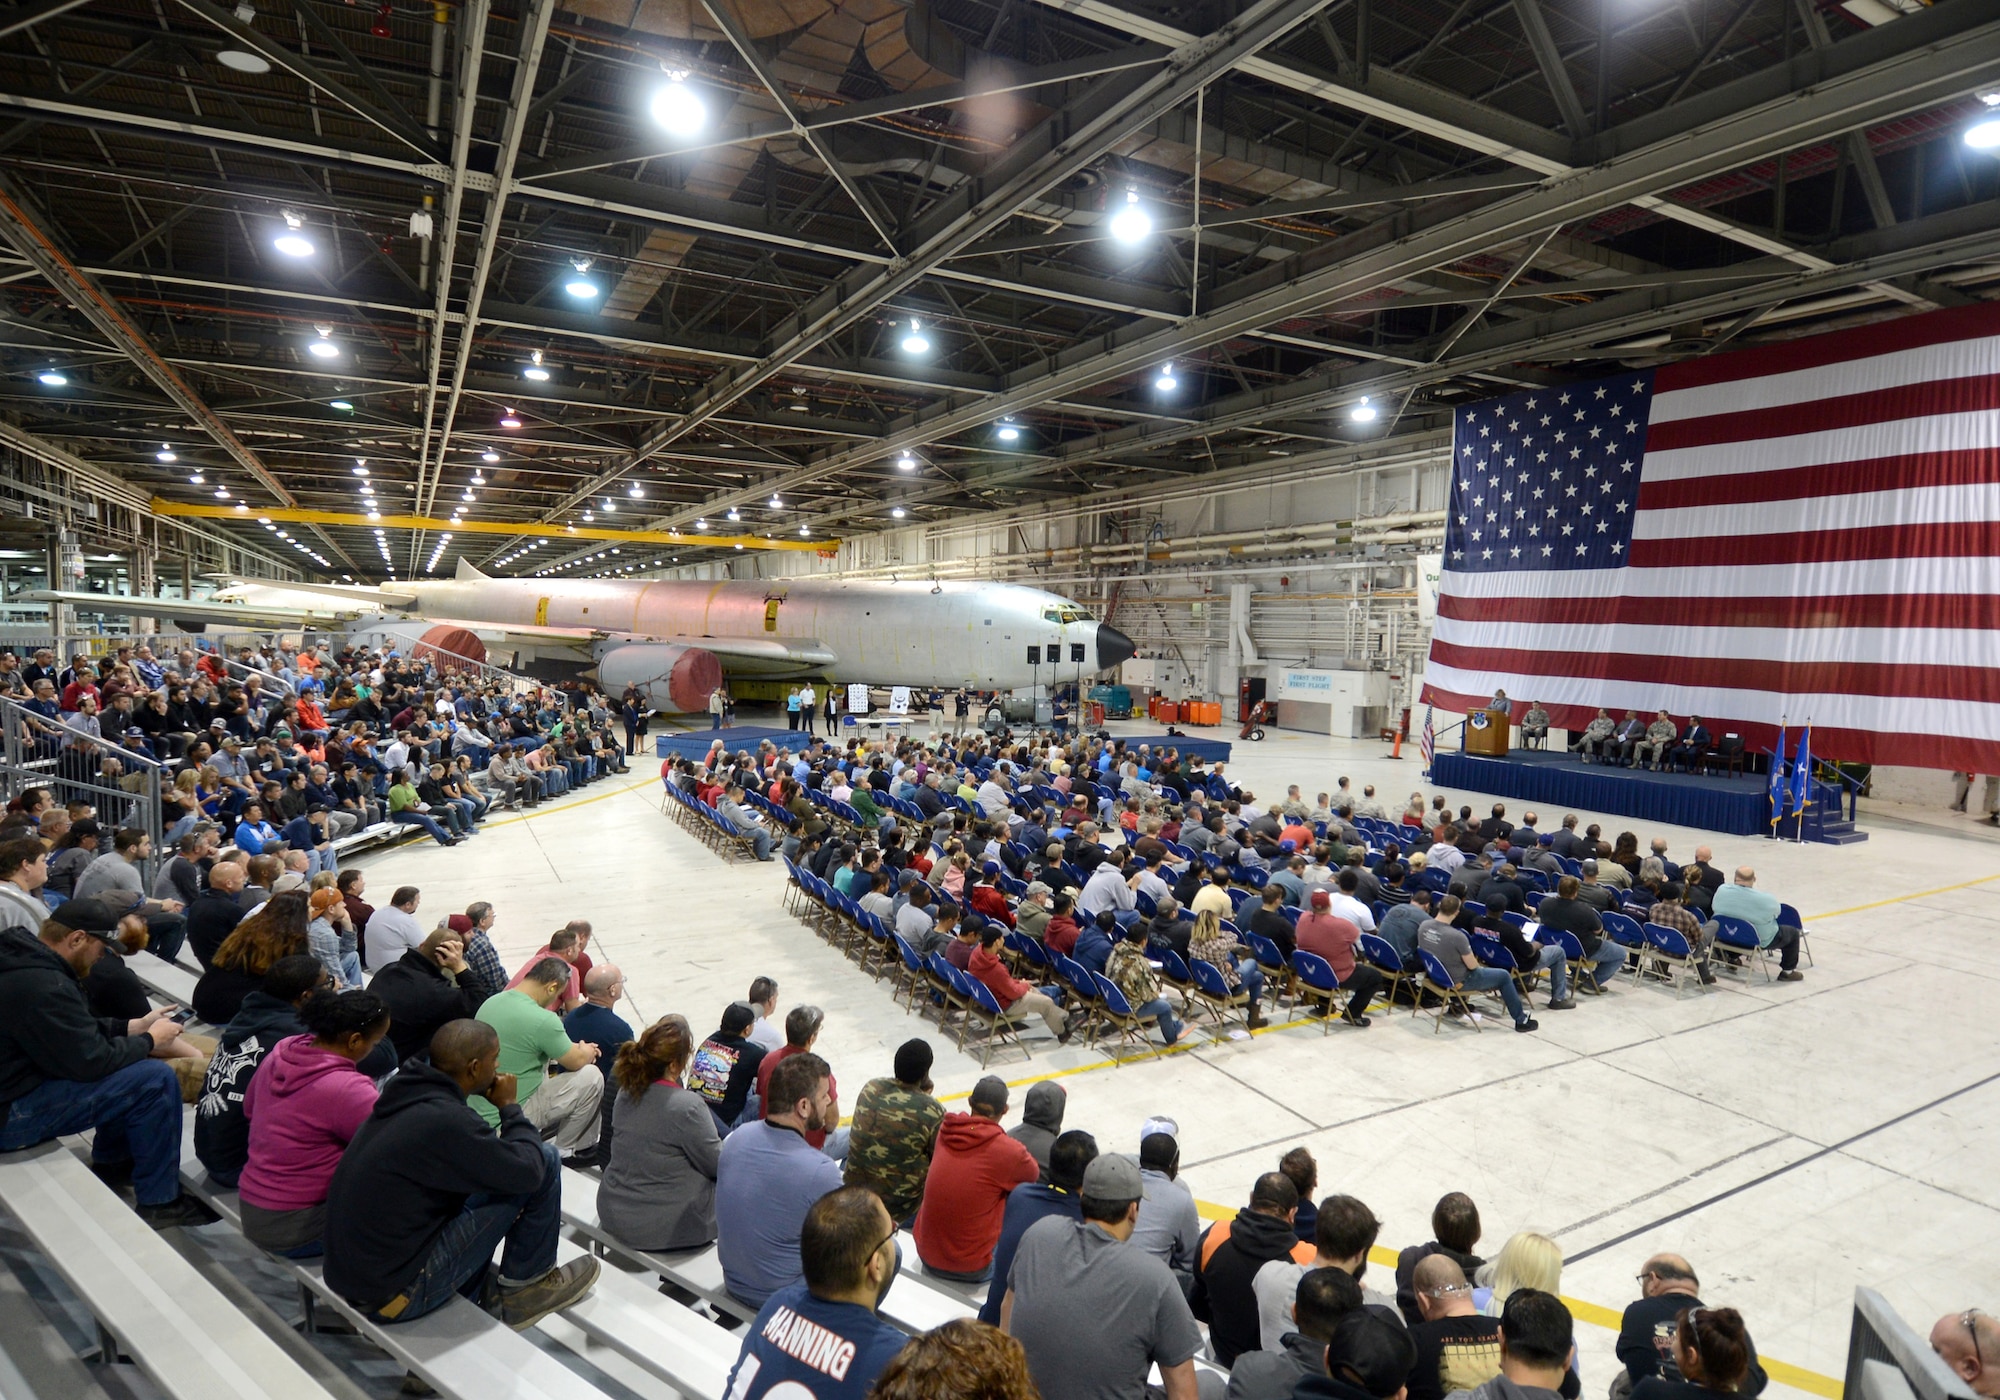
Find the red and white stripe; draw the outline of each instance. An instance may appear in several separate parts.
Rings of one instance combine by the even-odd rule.
[[[1811,720],[1822,757],[2000,772],[2000,306],[1983,305],[1667,367],[1656,372],[1628,567],[1585,572],[1444,573],[1426,680],[1426,699],[1462,712],[1503,688],[1519,702],[1540,701],[1563,727],[1582,728],[1599,708],[1702,716],[1712,729],[1769,748],[1781,716]]]

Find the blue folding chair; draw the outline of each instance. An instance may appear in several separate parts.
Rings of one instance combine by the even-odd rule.
[[[1728,970],[1744,972],[1747,981],[1748,971],[1753,963],[1762,969],[1766,982],[1771,980],[1768,951],[1759,944],[1754,927],[1741,917],[1726,915],[1715,915],[1714,920],[1719,927],[1714,941],[1716,946],[1738,955],[1740,962],[1727,958],[1720,959],[1721,966]]]
[[[1247,989],[1239,987],[1232,990],[1220,968],[1206,960],[1194,959],[1187,964],[1193,986],[1193,1001],[1214,1015],[1219,1027],[1238,1015],[1247,1019],[1249,996]]]
[[[1456,985],[1440,960],[1429,951],[1421,948],[1416,951],[1424,973],[1418,985],[1419,994],[1413,1000],[1413,1016],[1422,1011],[1428,1011],[1434,1016],[1434,1035],[1456,1007],[1462,1018],[1477,1030],[1483,1030],[1463,989]],[[1438,1000],[1433,1007],[1424,1007],[1422,994],[1425,990]]]
[[[1677,929],[1648,922],[1643,929],[1648,945],[1646,955],[1654,975],[1673,984],[1678,996],[1689,978],[1698,978],[1694,953],[1685,935]]]
[[[1101,1020],[1118,1034],[1120,1045],[1134,1042],[1148,1049],[1154,1058],[1159,1058],[1160,1047],[1153,1042],[1147,1032],[1158,1024],[1153,1018],[1140,1019],[1120,988],[1103,974],[1092,973]],[[1114,1055],[1114,1065],[1123,1063]]]
[[[1303,950],[1296,950],[1290,959],[1296,978],[1297,994],[1295,1002],[1287,1017],[1288,1023],[1302,1004],[1318,1007],[1324,1035],[1329,1031],[1336,1014],[1337,999],[1340,988],[1337,976],[1325,958]]]

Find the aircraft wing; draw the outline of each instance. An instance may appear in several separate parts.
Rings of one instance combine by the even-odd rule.
[[[295,609],[256,604],[44,590],[20,594],[20,601],[38,603],[66,603],[88,611],[131,617],[138,616],[238,624],[252,630],[274,626],[285,628],[337,624],[373,611],[361,604],[351,608]]]
[[[765,671],[777,673],[831,665],[838,661],[838,654],[815,639],[803,638],[700,636],[668,639],[705,649],[715,654],[729,670],[749,674]]]
[[[418,602],[416,595],[389,588],[342,584],[328,584],[313,582],[267,580],[247,577],[237,578],[237,584],[285,592],[321,595],[382,609],[409,608]]]
[[[421,619],[431,625],[462,628],[500,646],[565,644],[584,646],[612,635],[602,630],[584,627],[575,628],[521,624],[504,624],[427,616]]]

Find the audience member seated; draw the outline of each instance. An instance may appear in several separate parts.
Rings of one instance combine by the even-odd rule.
[[[1130,1243],[1162,1260],[1190,1292],[1200,1249],[1201,1222],[1191,1190],[1178,1179],[1180,1152],[1176,1126],[1169,1120],[1155,1118],[1142,1127],[1138,1158],[1146,1191]]]
[[[1984,1397],[2000,1396],[2000,1322],[1977,1308],[1945,1314],[1935,1323],[1930,1335],[1931,1346],[1942,1361],[1977,1395]]]
[[[1558,880],[1555,893],[1543,899],[1534,912],[1534,919],[1543,926],[1573,934],[1582,948],[1592,983],[1598,991],[1604,991],[1626,963],[1626,949],[1604,936],[1599,908],[1580,898],[1583,883],[1578,877],[1565,875]]]
[[[1366,963],[1357,962],[1355,952],[1363,931],[1349,920],[1331,912],[1331,898],[1325,889],[1312,891],[1310,911],[1299,918],[1296,934],[1298,949],[1322,957],[1331,967],[1342,989],[1352,993],[1341,1017],[1351,1025],[1366,1027],[1372,1022],[1365,1012],[1385,983],[1381,973]]]
[[[852,1112],[844,1176],[847,1186],[866,1186],[878,1195],[899,1227],[908,1225],[917,1215],[945,1109],[932,1095],[931,1069],[935,1055],[929,1042],[921,1038],[908,1040],[896,1050],[893,1076],[870,1080],[860,1092]]]
[[[358,1068],[387,1034],[390,1014],[373,992],[319,990],[308,994],[297,1009],[307,1033],[284,1038],[266,1055],[252,1077],[242,1105],[249,1126],[247,1159],[239,1180],[242,1233],[253,1244],[293,1259],[321,1254],[327,1190],[344,1151],[377,1103],[376,1085]]]
[[[151,857],[151,836],[144,830],[124,826],[113,834],[112,849],[98,856],[77,878],[72,898],[86,898],[117,892],[130,893],[147,923],[150,946],[155,955],[172,962],[186,938],[185,905],[177,898],[147,899],[141,868]]]
[[[1277,1345],[1243,1354],[1232,1368],[1227,1394],[1229,1400],[1289,1400],[1300,1381],[1309,1376],[1324,1376],[1328,1346],[1340,1317],[1362,1307],[1362,1291],[1351,1275],[1337,1268],[1325,1267],[1302,1271],[1286,1306],[1283,1332]]]
[[[1080,1223],[1080,1193],[1085,1172],[1099,1152],[1093,1135],[1074,1129],[1059,1135],[1050,1148],[1045,1182],[1019,1184],[1009,1193],[999,1236],[994,1249],[992,1280],[978,1315],[982,1322],[998,1326],[1015,1254],[1027,1230],[1042,1219],[1055,1215]]]
[[[1062,1134],[1068,1094],[1061,1084],[1045,1080],[1030,1086],[1024,1101],[1022,1121],[1007,1134],[1026,1146],[1039,1164],[1041,1182],[1046,1185],[1050,1179],[1050,1153],[1056,1138]]]
[[[760,1308],[775,1293],[801,1280],[800,1241],[803,1222],[814,1201],[843,1186],[840,1165],[806,1141],[807,1132],[828,1132],[839,1116],[827,1062],[809,1051],[791,1055],[778,1064],[769,1081],[765,1118],[744,1123],[723,1140],[718,1167],[716,1205],[720,1257],[727,1291],[742,1304]]]
[[[1474,1390],[1500,1372],[1499,1319],[1479,1314],[1475,1305],[1472,1288],[1458,1262],[1440,1252],[1423,1258],[1413,1270],[1412,1286],[1421,1318],[1409,1330],[1417,1351],[1407,1384],[1409,1400],[1441,1400],[1453,1392]]]
[[[1000,1123],[1008,1107],[1008,1090],[1003,1080],[986,1075],[972,1089],[966,1113],[947,1112],[939,1128],[920,1207],[912,1227],[918,1254],[928,1272],[953,1282],[980,1283],[991,1278],[994,1250],[1000,1234],[1008,1195],[1017,1186],[1038,1181],[1041,1168],[1027,1148],[1006,1134]]]
[[[703,1246],[717,1239],[716,1188],[722,1139],[705,1101],[685,1086],[685,1077],[695,1049],[691,1031],[683,1016],[668,1014],[617,1050],[612,1072],[616,1151],[605,1168],[596,1198],[600,1225],[629,1247],[647,1251],[673,1251]]]
[[[1615,1400],[1621,1400],[1641,1382],[1658,1377],[1677,1382],[1682,1379],[1679,1355],[1674,1340],[1679,1320],[1689,1310],[1706,1308],[1699,1295],[1699,1282],[1688,1260],[1675,1254],[1659,1254],[1647,1259],[1640,1272],[1641,1297],[1624,1310],[1615,1349],[1624,1370],[1612,1380],[1611,1393]],[[1747,1362],[1737,1388],[1740,1395],[1751,1398],[1762,1392],[1768,1380],[1746,1335]]]
[[[1298,1240],[1292,1225],[1299,1198],[1293,1182],[1280,1171],[1258,1176],[1247,1206],[1239,1210],[1233,1220],[1213,1223],[1202,1239],[1192,1299],[1195,1308],[1209,1323],[1211,1345],[1218,1362],[1229,1367],[1241,1353],[1257,1350],[1261,1346],[1255,1278],[1268,1261],[1290,1259],[1304,1265],[1314,1258],[1315,1248]]]
[[[1194,1026],[1182,1024],[1174,1014],[1147,956],[1147,934],[1143,922],[1134,922],[1130,929],[1111,931],[1119,936],[1106,961],[1103,974],[1120,989],[1138,1019],[1154,1021],[1160,1033],[1163,1044],[1169,1047],[1198,1034]]]
[[[1551,1292],[1525,1288],[1510,1293],[1499,1313],[1499,1373],[1471,1390],[1471,1400],[1559,1400],[1565,1386],[1572,1383],[1572,1365],[1575,1354],[1574,1323],[1566,1305]]]
[[[1144,1395],[1150,1368],[1158,1365],[1165,1400],[1195,1400],[1199,1392],[1194,1360],[1203,1341],[1179,1284],[1158,1258],[1128,1245],[1144,1190],[1139,1167],[1128,1157],[1107,1153],[1092,1160],[1084,1173],[1078,1220],[1048,1217],[1027,1228],[1015,1253],[1001,1307],[1001,1328],[1020,1341],[1042,1400],[1088,1400],[1092,1397]]]
[[[0,930],[0,1003],[9,1008],[0,1032],[0,1151],[12,1151],[93,1128],[92,1168],[111,1185],[130,1181],[140,1216],[157,1229],[209,1223],[217,1217],[179,1187],[183,1092],[174,1070],[156,1054],[179,1038],[180,1024],[161,1012],[119,1023],[93,1018],[81,985],[114,937],[111,931],[73,927],[53,917],[42,920],[36,933],[17,927]]]
[[[613,1009],[626,992],[622,970],[610,963],[590,967],[581,980],[585,1000],[564,1016],[564,1031],[574,1042],[594,1044],[599,1053],[598,1067],[606,1074],[605,1090],[602,1096],[597,1154],[600,1165],[609,1161],[615,1134],[613,1121],[616,1096],[607,1067],[614,1065],[621,1049],[634,1038],[631,1025]]]
[[[459,1294],[519,1331],[589,1295],[599,1271],[598,1260],[588,1255],[558,1267],[561,1177],[559,1158],[515,1102],[514,1077],[498,1073],[500,1041],[492,1026],[461,1019],[441,1028],[428,1047],[429,1062],[412,1057],[386,1086],[335,1170],[326,1201],[324,1278],[330,1288],[376,1322],[394,1324],[426,1316]],[[495,1108],[498,1134],[467,1102],[475,1094]],[[505,1242],[497,1274],[491,1260]]]
[[[247,881],[246,867],[236,861],[218,860],[207,872],[203,891],[187,909],[187,946],[205,971],[212,965],[216,951],[242,920],[248,908],[240,898]]]
[[[1434,1207],[1431,1219],[1433,1239],[1426,1244],[1406,1247],[1400,1252],[1395,1272],[1397,1305],[1407,1323],[1413,1325],[1422,1320],[1414,1294],[1413,1273],[1418,1263],[1434,1254],[1442,1254],[1457,1263],[1465,1277],[1474,1276],[1486,1261],[1472,1252],[1483,1233],[1477,1205],[1463,1192],[1451,1192],[1440,1198]]]
[[[418,947],[412,948],[375,974],[368,988],[382,1000],[392,1016],[389,1037],[399,1061],[426,1053],[434,1034],[452,1021],[475,1017],[488,995],[475,981],[464,958],[462,936],[442,926],[428,934]]]
[[[764,1057],[757,1068],[756,1079],[761,1112],[767,1111],[769,1103],[767,1086],[778,1065],[791,1056],[809,1052],[816,1044],[825,1019],[823,1009],[809,1004],[800,1004],[787,1013],[785,1024],[786,1045]],[[806,1130],[805,1136],[808,1143],[816,1149],[827,1150],[837,1161],[845,1156],[848,1131],[837,1127],[840,1116],[836,1110],[826,1127]],[[838,1086],[829,1073],[829,1093],[837,1106]],[[833,1148],[828,1149],[829,1140],[834,1142]]]
[[[224,1026],[232,1020],[244,999],[258,988],[274,964],[281,958],[310,952],[307,930],[308,895],[297,889],[272,896],[259,911],[244,919],[217,950],[211,965],[196,984],[192,999],[194,1011],[211,1026]]]
[[[1331,1268],[1348,1273],[1361,1288],[1361,1303],[1378,1308],[1399,1326],[1404,1325],[1393,1295],[1363,1286],[1371,1251],[1382,1227],[1369,1208],[1357,1198],[1342,1195],[1324,1198],[1316,1210],[1312,1260],[1301,1263],[1295,1255],[1266,1262],[1252,1280],[1258,1306],[1260,1347],[1266,1351],[1278,1351],[1285,1332],[1290,1329],[1292,1295],[1308,1270]]]
[[[894,1225],[879,1198],[864,1187],[842,1187],[820,1196],[804,1214],[798,1247],[803,1278],[772,1292],[749,1327],[726,1390],[731,1400],[788,1400],[808,1396],[821,1400],[865,1400],[877,1378],[910,1340],[905,1333],[877,1317],[876,1310],[898,1275]]]
[[[716,1121],[719,1132],[726,1134],[746,1117],[746,1108],[756,1091],[761,1063],[767,1054],[763,1047],[747,1037],[757,1017],[753,1007],[735,1002],[724,1009],[718,1031],[707,1038],[696,1051],[688,1073],[688,1086],[705,1101]]]
[[[298,1011],[304,1000],[317,992],[335,990],[323,967],[308,954],[279,959],[257,989],[245,997],[235,1017],[222,1029],[215,1053],[211,1056],[197,1105],[193,1139],[196,1156],[216,1184],[233,1189],[247,1159],[249,1125],[244,1109],[245,1096],[257,1067],[281,1039],[306,1033]],[[378,1061],[387,1060],[380,1072],[385,1073],[396,1065],[393,1053],[385,1057],[377,1050]]]
[[[1505,969],[1481,965],[1473,953],[1469,938],[1452,922],[1460,917],[1461,903],[1457,896],[1446,895],[1439,907],[1437,916],[1424,922],[1418,930],[1419,948],[1436,958],[1457,989],[1469,992],[1497,990],[1518,1032],[1530,1032],[1538,1029],[1538,1022],[1529,1016],[1511,973]]]
[[[552,956],[531,965],[517,985],[483,1001],[474,1019],[496,1030],[500,1046],[499,1068],[515,1085],[516,1102],[531,1125],[576,1159],[575,1165],[597,1165],[593,1150],[598,1140],[604,1079],[596,1063],[600,1055],[596,1044],[572,1041],[551,1006],[559,1000],[574,973],[570,963]],[[476,1097],[471,1105],[491,1126],[499,1127],[499,1107]],[[564,1073],[549,1073],[552,1065]]]
[[[1297,1400],[1401,1400],[1416,1351],[1406,1330],[1367,1306],[1343,1313],[1336,1322],[1325,1353],[1325,1374],[1309,1374],[1300,1379],[1293,1393]]]
[[[1756,874],[1752,867],[1745,865],[1737,867],[1732,883],[1714,889],[1712,908],[1715,915],[1739,918],[1751,925],[1761,949],[1776,949],[1780,955],[1781,969],[1778,980],[1789,982],[1802,981],[1804,974],[1797,968],[1800,952],[1801,929],[1779,923],[1780,904],[1776,897],[1756,887]]]
[[[420,947],[428,933],[414,916],[421,902],[421,892],[416,886],[402,886],[395,890],[389,904],[373,911],[363,929],[363,952],[365,965],[371,970],[378,971],[390,965],[406,951]]]
[[[1741,1317],[1736,1309],[1691,1307],[1681,1312],[1672,1334],[1671,1351],[1678,1376],[1670,1376],[1663,1367],[1661,1372],[1636,1383],[1631,1390],[1632,1400],[1711,1400],[1716,1396],[1737,1396],[1747,1393],[1744,1389],[1755,1355]]]

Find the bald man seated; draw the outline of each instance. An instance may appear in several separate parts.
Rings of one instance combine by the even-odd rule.
[[[1672,1380],[1681,1380],[1672,1342],[1682,1312],[1705,1306],[1699,1294],[1700,1283],[1689,1261],[1676,1254],[1658,1254],[1648,1259],[1640,1271],[1641,1298],[1625,1308],[1615,1353],[1626,1368],[1611,1381],[1611,1400],[1620,1400],[1641,1380],[1658,1374]],[[1765,1388],[1767,1378],[1751,1342],[1749,1366],[1738,1394],[1744,1397],[1755,1397]]]
[[[1942,1361],[1979,1396],[2000,1398],[2000,1321],[1974,1307],[1962,1312],[1950,1313],[1938,1319],[1930,1334],[1930,1345]]]

